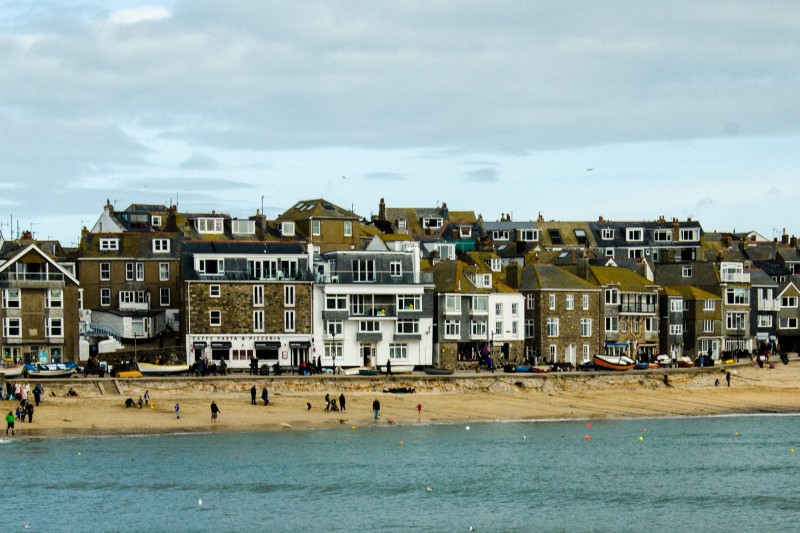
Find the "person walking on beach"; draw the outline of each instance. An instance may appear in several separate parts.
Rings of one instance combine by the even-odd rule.
[[[416,407],[417,407],[418,413],[418,418],[421,417],[422,404],[420,403],[418,403]]]
[[[266,387],[262,388],[261,398],[263,401],[266,407],[269,403],[269,396],[268,391]]]
[[[150,396],[149,391],[147,389],[144,395],[144,399],[145,405],[149,405]]]
[[[731,381],[731,374],[729,370],[726,374],[726,378],[727,386],[730,387]]]
[[[43,388],[41,384],[37,384],[34,389],[33,392],[36,406],[40,406],[41,399],[43,392]]]
[[[374,418],[375,420],[379,419],[380,407],[380,403],[378,399],[373,400],[372,408],[374,413]]]
[[[221,412],[217,405],[213,400],[210,407],[211,411],[211,419],[212,423],[216,423],[218,415]]]
[[[346,409],[346,400],[344,394],[342,393],[339,398],[339,407],[341,411],[345,411]]]
[[[138,407],[141,409],[143,408],[143,404],[144,405],[142,396],[140,394],[140,396],[137,402]]]
[[[174,409],[176,416],[177,419],[180,419],[180,407],[178,403],[176,403],[174,407]]]
[[[16,434],[14,429],[15,425],[15,420],[14,413],[10,410],[6,416],[7,427],[6,431],[6,435],[8,435],[9,428],[11,430],[12,434],[12,436]]]
[[[330,408],[330,396],[331,395],[327,394],[325,396],[326,407],[325,408],[325,412],[329,412]]]
[[[34,412],[34,408],[33,403],[27,403],[25,409],[25,414],[27,414],[29,424],[30,423],[32,423],[32,420]],[[23,419],[24,417],[26,415],[23,415]]]
[[[256,405],[256,387],[257,386],[253,385],[250,390],[251,396],[251,403],[252,405]]]
[[[387,376],[392,376],[391,361],[390,359],[387,359],[386,368],[386,372]]]

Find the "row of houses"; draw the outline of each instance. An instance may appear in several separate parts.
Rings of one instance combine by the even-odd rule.
[[[296,365],[318,358],[324,366],[384,366],[389,359],[396,368],[436,365],[468,369],[489,353],[497,361],[578,364],[596,353],[625,353],[646,360],[665,353],[674,357],[765,349],[797,350],[800,284],[794,274],[800,263],[796,238],[785,235],[771,241],[755,233],[706,233],[697,221],[660,218],[654,221],[618,222],[600,218],[591,222],[515,221],[506,215],[491,223],[470,211],[450,211],[445,203],[434,208],[389,208],[381,198],[377,213],[365,218],[322,199],[301,201],[271,221],[262,212],[243,220],[218,212],[185,213],[172,206],[134,204],[118,212],[109,201],[93,227],[83,229],[78,249],[66,249],[52,241],[37,241],[29,234],[0,243],[0,276],[3,355],[7,358],[38,361],[72,360],[84,357],[104,338],[133,344],[172,334],[182,346],[188,363],[205,356],[233,367],[247,367],[254,356],[262,364]]]

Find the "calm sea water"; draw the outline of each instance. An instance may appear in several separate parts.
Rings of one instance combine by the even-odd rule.
[[[446,426],[382,427],[300,432],[16,440],[3,439],[0,445],[0,473],[3,483],[2,523],[5,531],[70,531],[386,531],[455,532],[576,531],[797,531],[800,526],[800,416],[769,416],[592,422],[501,423]]]

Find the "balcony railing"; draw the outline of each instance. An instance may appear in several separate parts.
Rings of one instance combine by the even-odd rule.
[[[771,300],[758,300],[757,307],[759,311],[776,311],[780,309],[780,301],[773,299]]]
[[[64,282],[64,274],[57,272],[7,272],[5,275],[9,281],[53,281]]]
[[[392,317],[397,317],[397,309],[396,304],[369,304],[371,305],[355,306],[350,306],[350,315],[358,317],[375,317],[379,318]]]
[[[656,304],[646,304],[626,303],[622,303],[620,307],[619,311],[623,313],[649,313],[651,314],[656,312]]]
[[[721,281],[725,282],[742,283],[750,283],[750,273],[726,272],[721,272]]]

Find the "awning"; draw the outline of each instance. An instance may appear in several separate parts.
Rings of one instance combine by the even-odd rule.
[[[212,341],[211,344],[211,348],[214,349],[229,349],[233,346],[231,342],[217,341]]]
[[[291,348],[308,348],[312,345],[310,341],[299,341],[297,342],[290,342],[289,344]]]
[[[193,348],[204,348],[208,345],[207,344],[206,342],[196,341],[192,343]]]
[[[756,333],[756,338],[760,340],[768,340],[769,338],[769,334],[767,333]]]
[[[624,343],[608,342],[604,344],[606,345],[604,346],[611,347],[628,347],[629,345],[630,344],[626,342]]]
[[[257,350],[279,350],[281,347],[281,342],[276,342],[255,342],[253,347]]]

